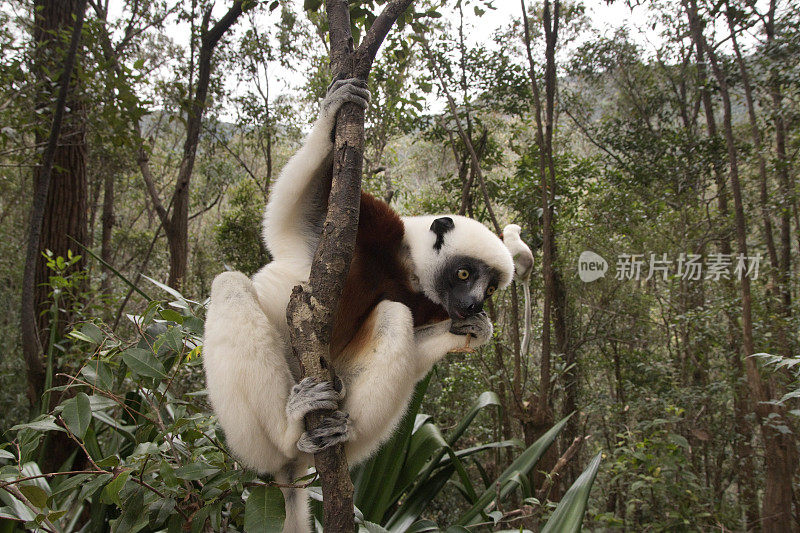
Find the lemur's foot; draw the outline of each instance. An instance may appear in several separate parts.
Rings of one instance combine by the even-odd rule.
[[[336,410],[339,402],[344,396],[344,388],[339,379],[336,383],[328,381],[321,382],[312,377],[306,377],[292,388],[286,406],[286,414],[291,419],[298,420],[303,418],[307,413],[317,410]]]
[[[347,102],[353,102],[366,110],[371,96],[365,81],[357,78],[349,78],[351,79],[336,80],[329,86],[327,94],[322,104],[322,112],[326,114],[335,113]]]
[[[451,321],[450,333],[457,335],[469,335],[475,339],[469,341],[469,348],[474,348],[484,343],[490,339],[493,331],[492,325],[485,312],[467,317],[463,319],[455,319]],[[461,348],[467,347],[467,341]]]
[[[324,418],[321,425],[315,429],[304,432],[297,443],[297,448],[306,453],[314,454],[336,444],[346,441],[348,437],[349,423],[349,415],[341,411],[334,411],[332,414]]]

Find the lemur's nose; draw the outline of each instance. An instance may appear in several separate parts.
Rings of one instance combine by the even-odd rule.
[[[465,308],[465,310],[469,315],[473,315],[481,312],[482,310],[482,302],[474,302]]]

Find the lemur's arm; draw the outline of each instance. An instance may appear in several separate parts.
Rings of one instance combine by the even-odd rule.
[[[264,239],[273,258],[290,259],[296,258],[310,260],[314,252],[327,209],[327,193],[329,185],[325,180],[326,172],[331,163],[330,158],[333,146],[332,137],[336,114],[344,103],[351,102],[366,108],[370,95],[365,82],[357,79],[337,80],[328,88],[328,93],[321,105],[320,115],[300,148],[284,167],[273,186],[265,213],[264,230]]]

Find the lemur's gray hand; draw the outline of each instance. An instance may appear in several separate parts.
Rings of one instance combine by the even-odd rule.
[[[476,339],[469,344],[474,347],[484,343],[490,339],[492,335],[493,329],[492,325],[485,312],[481,313],[467,317],[463,319],[455,319],[451,321],[450,333],[457,335],[470,335]]]
[[[327,94],[321,105],[321,110],[324,115],[335,115],[338,111],[345,103],[350,102],[354,103],[365,109],[367,108],[370,98],[370,94],[365,81],[357,78],[337,80],[332,82],[328,89]]]
[[[301,451],[312,454],[314,454],[331,446],[347,440],[349,427],[349,415],[341,411],[335,411],[330,415],[325,417],[322,421],[321,425],[315,429],[304,432],[297,443],[297,448]]]
[[[344,397],[344,390],[340,380],[337,384],[329,381],[321,382],[312,377],[308,377],[292,387],[286,406],[286,413],[289,418],[296,420],[303,418],[307,413],[317,410],[335,410],[338,406],[338,402]]]

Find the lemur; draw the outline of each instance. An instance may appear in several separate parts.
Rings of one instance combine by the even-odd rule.
[[[364,460],[389,438],[403,414],[415,386],[444,355],[468,344],[474,349],[492,336],[492,326],[481,306],[489,296],[510,283],[514,269],[512,258],[502,241],[480,222],[456,215],[399,217],[386,203],[362,192],[356,248],[332,331],[331,362],[341,383],[319,382],[311,378],[300,379],[300,367],[290,348],[286,310],[292,287],[308,281],[312,260],[326,215],[332,168],[333,131],[338,110],[348,101],[366,108],[370,96],[365,81],[351,79],[334,81],[322,103],[319,116],[299,151],[288,161],[272,188],[264,216],[263,237],[273,260],[250,278],[239,272],[223,272],[213,281],[205,329],[203,359],[209,397],[233,454],[248,468],[273,475],[279,482],[290,483],[313,464],[313,454],[342,441],[350,466]],[[305,490],[285,487],[286,511],[285,532],[305,532],[311,527]],[[308,412],[322,409],[334,411],[317,430],[305,431],[303,418]]]

